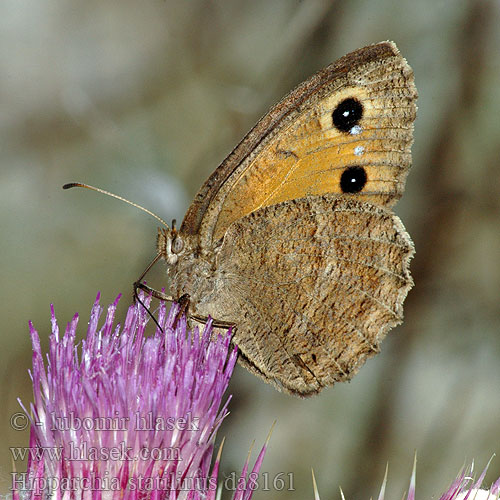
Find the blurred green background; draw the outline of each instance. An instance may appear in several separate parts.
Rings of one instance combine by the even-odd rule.
[[[155,254],[156,223],[151,217],[104,196],[84,190],[61,191],[61,184],[78,180],[109,189],[147,207],[165,219],[181,218],[199,186],[244,134],[275,101],[309,75],[349,51],[384,39],[394,40],[415,71],[420,98],[415,132],[414,163],[403,198],[396,208],[417,245],[412,270],[416,284],[405,305],[406,323],[389,334],[379,355],[369,361],[351,383],[334,386],[313,399],[301,400],[282,395],[238,366],[231,387],[231,412],[218,437],[227,436],[223,459],[224,473],[240,469],[253,438],[259,447],[275,419],[277,423],[263,467],[271,475],[294,472],[294,491],[259,493],[254,498],[312,498],[311,466],[315,472],[322,499],[340,498],[339,484],[349,499],[362,499],[377,495],[387,461],[389,465],[388,498],[399,498],[408,485],[415,449],[418,453],[417,496],[424,499],[441,493],[465,461],[474,459],[480,469],[500,447],[500,11],[499,1],[463,0],[307,0],[141,0],[6,0],[0,3],[0,171],[2,297],[0,347],[2,383],[0,473],[0,492],[7,492],[13,467],[9,447],[27,445],[28,433],[12,431],[8,420],[19,408],[16,398],[29,402],[31,354],[27,323],[31,318],[43,338],[50,332],[49,305],[53,301],[61,327],[79,310],[83,335],[90,307],[99,289],[105,305],[123,292],[122,312],[131,299],[131,285]],[[162,264],[147,278],[150,285],[166,285]],[[486,479],[500,476],[500,458],[495,458]]]

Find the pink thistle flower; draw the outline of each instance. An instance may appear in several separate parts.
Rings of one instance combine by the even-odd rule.
[[[488,468],[491,461],[491,459],[484,469],[476,481],[472,475],[473,471],[473,464],[468,467],[464,467],[455,480],[451,484],[447,491],[441,496],[439,500],[498,500],[500,496],[500,477],[488,490],[481,488]]]
[[[500,496],[500,477],[488,490],[481,489],[489,464],[489,462],[476,481],[472,476],[473,466],[464,467],[457,477],[451,484],[446,492],[440,496],[439,500],[499,500]],[[415,458],[409,488],[406,496],[406,500],[415,500],[416,474],[416,456]],[[388,469],[386,468],[385,474],[377,500],[385,500],[385,495],[387,480]],[[314,495],[315,500],[320,500],[320,498],[316,483],[314,471],[312,475]],[[341,489],[341,499],[345,500],[344,494]]]
[[[167,315],[165,304],[160,305],[157,318],[160,326],[151,337],[144,336],[149,314],[140,306],[130,306],[123,327],[113,325],[118,298],[109,308],[103,326],[98,330],[98,321],[103,309],[99,304],[99,294],[92,309],[86,337],[79,346],[75,343],[78,315],[74,316],[61,338],[53,307],[51,320],[52,330],[45,364],[38,333],[30,322],[33,351],[33,368],[30,372],[34,390],[34,402],[30,406],[31,433],[27,473],[13,475],[14,498],[45,499],[169,499],[210,500],[216,498],[220,451],[210,470],[216,433],[227,412],[230,397],[220,406],[237,358],[237,347],[231,347],[230,334],[214,336],[210,322],[200,333],[197,327],[188,332],[184,316],[174,325],[178,307],[174,304]],[[248,458],[242,473],[245,484],[235,495],[235,499],[249,500],[253,492],[247,477]],[[257,460],[252,472],[259,473],[267,442]]]

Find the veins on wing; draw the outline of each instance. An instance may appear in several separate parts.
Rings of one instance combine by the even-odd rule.
[[[286,158],[294,158],[294,162],[288,170],[286,174],[277,187],[272,190],[269,194],[254,210],[255,211],[259,209],[264,206],[267,206],[269,200],[274,197],[277,192],[279,192],[283,185],[287,183],[288,179],[296,169],[298,165],[299,156],[291,150],[286,150],[278,149],[275,151],[278,156],[283,156]]]

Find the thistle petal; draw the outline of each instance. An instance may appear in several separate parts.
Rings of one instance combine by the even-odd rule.
[[[30,322],[30,332],[33,348],[33,366],[30,373],[34,390],[34,403],[30,406],[31,416],[30,455],[27,472],[24,476],[23,498],[58,499],[171,499],[214,500],[216,493],[221,448],[211,471],[210,467],[217,430],[228,413],[229,397],[222,403],[237,357],[237,347],[231,347],[231,332],[215,335],[210,320],[201,331],[197,328],[188,331],[185,317],[177,318],[179,309],[175,303],[168,312],[163,302],[156,312],[159,326],[151,336],[146,336],[145,331],[150,318],[142,306],[133,305],[129,308],[122,328],[115,326],[116,310],[120,296],[108,307],[102,327],[98,326],[103,312],[99,293],[92,307],[85,338],[78,346],[76,342],[77,314],[67,326],[61,338],[54,310],[51,305],[51,328],[48,353],[44,362],[38,333]],[[251,471],[257,473],[261,466],[267,441]],[[246,489],[240,499],[249,500],[253,491]],[[149,308],[151,298],[141,297],[142,302]],[[248,467],[248,458],[244,468],[246,478]]]

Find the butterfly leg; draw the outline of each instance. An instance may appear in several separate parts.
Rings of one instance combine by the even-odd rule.
[[[179,305],[180,306],[173,323],[173,328],[175,328],[179,319],[182,315],[188,315],[188,311],[190,302],[190,295],[186,293],[185,293],[177,300],[176,301]]]
[[[174,302],[175,300],[173,297],[162,292],[156,290],[144,284],[145,283],[135,282],[134,285],[134,300],[138,299],[137,291],[140,289],[144,291],[157,299],[162,300],[169,302]]]
[[[205,316],[193,315],[188,313],[190,298],[189,294],[182,295],[179,299],[175,299],[171,296],[145,285],[144,283],[136,282],[134,285],[134,300],[140,300],[138,296],[137,291],[140,289],[160,300],[171,302],[176,302],[180,305],[180,309],[174,322],[173,326],[175,327],[178,319],[181,315],[186,314],[190,318],[200,323],[205,324],[207,323],[209,318]],[[233,322],[229,322],[212,319],[212,326],[215,328],[222,328],[227,329],[231,328],[233,332],[236,331],[236,324]]]
[[[144,304],[138,295],[137,291],[140,289],[144,291],[154,297],[160,300],[171,302],[176,302],[179,304],[180,308],[175,317],[172,327],[175,328],[177,324],[178,320],[182,315],[187,313],[189,306],[190,298],[189,294],[182,295],[179,299],[175,299],[171,296],[167,295],[144,284],[145,283],[136,282],[134,285],[134,301],[138,301],[143,306],[159,328],[163,331],[156,319],[149,310]]]
[[[133,299],[134,303],[139,302],[154,322],[159,329],[159,330],[163,332],[163,329],[158,322],[148,307],[144,303],[138,294],[138,290],[140,289],[144,291],[154,297],[166,301],[173,302],[173,298],[163,293],[151,288],[144,284],[139,282],[135,282],[133,292]]]
[[[233,333],[235,332],[237,327],[236,323],[218,320],[212,318],[212,326],[215,328],[232,329]],[[190,318],[200,323],[205,324],[208,322],[209,318],[204,316],[193,315],[189,315]]]

